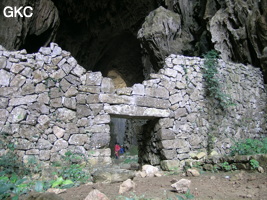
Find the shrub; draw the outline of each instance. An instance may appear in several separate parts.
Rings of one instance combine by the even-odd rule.
[[[84,165],[80,164],[77,164],[77,162],[81,163],[84,161],[85,163],[85,158],[81,155],[73,153],[69,151],[65,153],[65,156],[63,156],[63,164],[59,165],[60,166],[57,172],[59,177],[61,177],[65,180],[70,180],[74,182],[74,185],[79,185],[80,183],[84,183],[88,181],[90,178],[90,177],[89,173],[85,172],[84,169]]]
[[[253,159],[250,160],[250,165],[252,169],[258,169],[259,167],[259,162],[257,160]]]
[[[238,142],[235,142],[233,146],[232,145],[230,154],[233,155],[247,155],[262,154],[266,154],[267,152],[267,137],[261,140],[255,139],[248,139],[242,140]]]
[[[11,176],[12,174],[16,174],[20,176],[22,176],[28,174],[29,172],[28,168],[27,167],[26,168],[24,164],[14,152],[14,145],[9,145],[8,148],[7,153],[0,157],[0,171],[1,169],[0,175],[6,175]]]
[[[230,96],[226,94],[222,91],[221,86],[218,75],[218,60],[219,56],[217,52],[215,50],[211,50],[204,55],[204,65],[203,76],[205,80],[206,85],[207,93],[208,96],[217,100],[219,104],[219,107],[223,109],[224,111],[227,107],[235,105],[232,101]]]
[[[230,165],[228,162],[223,162],[225,163],[220,163],[219,165],[222,170],[227,171],[237,170],[237,167],[233,164]]]
[[[18,175],[13,174],[10,178],[6,176],[0,176],[0,199],[8,199],[17,200],[21,194],[26,193],[29,189],[29,185],[25,183],[26,179],[24,178],[22,179],[17,176]]]

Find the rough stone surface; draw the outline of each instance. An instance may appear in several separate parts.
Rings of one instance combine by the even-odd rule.
[[[84,200],[109,200],[109,198],[103,193],[96,189],[93,190],[88,194]]]
[[[111,183],[122,182],[128,179],[130,179],[134,177],[134,172],[130,170],[118,169],[114,169],[110,168],[110,169],[97,170],[94,174],[93,172],[93,178],[94,182],[101,183]]]
[[[180,161],[176,160],[163,160],[163,162],[162,160],[160,164],[162,169],[162,170],[169,171],[179,171],[181,167],[181,165]]]
[[[134,192],[136,185],[131,179],[127,179],[127,180],[123,182],[120,186],[119,190],[119,194],[123,194],[123,193],[133,190]]]
[[[159,169],[158,168],[151,165],[144,165],[142,166],[142,170],[146,175],[148,177],[154,177],[156,173],[160,172],[159,171]]]
[[[53,132],[56,136],[58,138],[62,138],[64,136],[65,130],[57,126],[54,126],[53,128]]]
[[[185,193],[190,189],[191,181],[192,180],[184,179],[180,179],[180,180],[170,186],[172,187],[179,193]]]
[[[45,1],[35,2],[31,3],[31,1],[27,0],[20,5],[30,5],[34,8],[34,12],[39,13],[34,17],[25,18],[25,20],[10,20],[10,18],[3,17],[5,16],[0,14],[0,21],[2,22],[0,25],[0,36],[1,34],[0,44],[11,50],[18,49],[25,45],[24,48],[30,46],[32,51],[38,51],[39,46],[34,44],[33,39],[29,39],[34,35],[39,39],[43,38],[43,42],[42,45],[48,45],[54,38],[59,25],[59,20],[58,11],[53,2],[49,0],[50,1]],[[16,6],[16,1],[3,0],[2,3],[3,6]],[[45,55],[51,52],[50,48],[40,48],[41,52]],[[20,40],[16,39],[19,34],[20,36]],[[12,30],[9,28],[12,27]],[[49,32],[49,35],[46,33]]]
[[[195,177],[200,176],[200,174],[198,170],[196,169],[189,169],[186,171],[186,175],[188,176],[192,176]]]
[[[115,89],[113,81],[109,78],[104,78],[100,72],[84,71],[74,58],[53,42],[49,47],[41,48],[39,52],[34,54],[26,54],[25,52],[0,50],[0,71],[4,78],[0,78],[0,129],[9,136],[0,138],[7,143],[14,142],[22,157],[30,154],[35,155],[37,159],[50,162],[68,150],[81,153],[90,158],[90,162],[97,164],[103,163],[107,164],[111,162],[111,118],[114,116],[139,119],[140,133],[136,137],[141,141],[142,153],[138,156],[142,163],[149,163],[155,165],[161,165],[168,170],[183,160],[189,158],[191,152],[204,152],[208,145],[211,132],[215,138],[213,148],[219,154],[223,154],[228,152],[232,142],[229,138],[239,139],[245,137],[261,138],[266,132],[265,114],[266,104],[266,95],[262,75],[259,69],[239,64],[230,63],[219,60],[219,74],[218,78],[222,84],[222,89],[225,93],[230,94],[236,106],[227,108],[225,113],[215,106],[219,103],[206,97],[206,85],[203,79],[203,60],[196,57],[177,56],[173,54],[166,58],[165,65],[157,74],[151,74],[151,79],[146,80],[131,87]],[[202,159],[206,156],[195,155]],[[134,136],[129,133],[128,138]],[[92,156],[90,151],[95,151]],[[128,126],[129,131],[132,126]]]

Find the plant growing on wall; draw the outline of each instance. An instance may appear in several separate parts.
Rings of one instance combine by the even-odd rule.
[[[218,77],[218,60],[219,56],[217,52],[215,50],[211,50],[204,55],[204,65],[203,76],[205,80],[206,84],[207,94],[208,96],[217,100],[220,108],[224,110],[228,107],[234,105],[232,101],[230,96],[224,93],[221,88],[222,88]]]

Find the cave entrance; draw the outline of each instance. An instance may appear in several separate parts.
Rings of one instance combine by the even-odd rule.
[[[159,164],[160,160],[160,151],[157,144],[158,143],[157,139],[155,135],[156,129],[156,125],[159,119],[157,118],[138,118],[134,117],[132,118],[121,116],[111,116],[110,129],[111,138],[110,141],[110,146],[113,158],[115,158],[115,144],[117,143],[122,146],[125,150],[125,154],[120,155],[119,162],[129,163],[150,164],[154,165]]]
[[[43,46],[47,46],[50,40],[50,38],[52,34],[53,30],[51,29],[49,29],[47,30],[41,34],[37,35],[35,34],[29,35],[25,38],[25,42],[24,43],[19,49],[19,50],[24,49],[26,49],[27,53],[33,53],[38,52],[39,48]]]

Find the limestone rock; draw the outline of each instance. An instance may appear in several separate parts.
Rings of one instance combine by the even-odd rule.
[[[105,93],[114,93],[115,89],[114,83],[113,83],[112,79],[108,78],[103,78],[101,86],[101,91]]]
[[[57,29],[59,25],[59,18],[57,9],[51,0],[45,1],[35,2],[32,4],[28,0],[22,3],[21,6],[31,5],[34,7],[34,12],[39,14],[34,17],[26,18],[22,21],[14,20],[6,20],[3,14],[0,17],[0,21],[2,21],[0,28],[0,34],[1,36],[0,43],[8,49],[12,50],[17,49],[26,44],[28,45],[32,45],[32,47],[36,52],[39,48],[39,46],[28,43],[28,37],[31,37],[31,35],[42,37],[42,33],[43,34],[49,30],[50,34],[46,36],[43,42],[44,47],[45,46],[50,43],[55,36]],[[2,1],[3,6],[9,6],[13,3],[7,0]],[[13,27],[12,31],[6,31],[4,27]],[[22,36],[20,40],[17,40],[16,37],[18,35]]]
[[[257,168],[258,172],[263,173],[265,172],[263,168],[263,167],[260,166]]]
[[[130,179],[127,179],[127,180],[123,182],[120,186],[119,190],[119,194],[123,194],[123,193],[133,190],[134,192],[136,184]]]
[[[1,69],[0,72],[0,77],[1,77],[0,81],[0,85],[3,86],[9,86],[11,78],[11,74],[5,70]]]
[[[70,143],[68,144],[80,145],[84,145],[87,141],[88,143],[89,139],[87,135],[85,134],[73,134],[70,138],[68,142]]]
[[[4,109],[0,109],[0,120],[3,122],[5,122],[7,119],[9,115],[9,112],[8,111]],[[19,116],[16,115],[13,115],[10,120],[12,121],[16,121],[21,119],[21,116],[17,115]]]
[[[9,105],[11,106],[15,106],[25,104],[32,103],[36,101],[37,99],[37,95],[29,95],[24,97],[14,98],[10,99]]]
[[[26,82],[26,78],[23,76],[19,74],[17,74],[12,80],[10,83],[10,86],[13,87],[20,87]]]
[[[40,149],[49,149],[53,146],[52,145],[48,140],[43,139],[39,139],[37,143],[37,148]]]
[[[109,148],[105,149],[97,149],[89,152],[90,156],[97,157],[110,157],[111,155],[111,149]]]
[[[118,169],[108,168],[110,169],[100,169],[95,172],[92,174],[94,182],[107,183],[113,183],[120,182],[124,181],[128,179],[131,179],[135,176],[134,171],[130,170]]]
[[[12,123],[18,123],[26,118],[27,112],[25,109],[19,107],[15,107],[12,111],[9,120]]]
[[[153,67],[156,70],[160,69],[161,64],[159,63],[164,60],[164,56],[168,55],[171,53],[180,53],[186,49],[190,49],[189,41],[191,40],[190,36],[182,37],[182,25],[181,16],[178,14],[166,9],[162,7],[160,7],[150,13],[146,18],[144,23],[141,28],[138,32],[138,38],[146,51],[152,53],[149,57],[145,57],[146,63],[154,64]]]
[[[180,180],[170,186],[172,187],[177,191],[175,192],[182,193],[186,193],[189,189],[191,184],[191,180],[185,179],[180,179]]]
[[[196,169],[189,169],[186,171],[186,175],[188,176],[192,176],[195,177],[200,176],[200,174],[198,170]]]
[[[53,147],[52,150],[54,152],[59,151],[63,149],[66,149],[68,146],[68,142],[64,140],[61,138],[59,139],[55,142]]]
[[[60,194],[65,192],[67,190],[65,189],[54,188],[50,188],[46,191],[50,193]]]
[[[47,47],[41,47],[39,50],[40,53],[44,55],[49,55],[51,52],[51,48]]]
[[[145,178],[146,177],[146,173],[143,171],[137,171],[135,175],[137,177]]]
[[[105,148],[107,147],[110,141],[110,134],[106,132],[107,133],[99,132],[98,133],[94,133],[90,139],[90,144],[95,147],[100,148],[100,147]]]
[[[54,126],[53,128],[53,132],[56,136],[58,138],[62,138],[64,136],[65,130],[57,126]]]
[[[45,71],[37,69],[38,70],[36,70],[32,73],[33,75],[33,82],[38,83],[44,80],[48,77],[48,75]]]
[[[48,125],[50,121],[50,118],[46,115],[41,115],[38,119],[38,123],[43,126]]]
[[[76,112],[73,111],[69,109],[65,108],[59,108],[58,111],[58,118],[63,121],[65,122],[69,122],[75,118],[76,118]]]
[[[6,64],[6,60],[8,60],[4,57],[0,57],[0,69],[5,68]],[[11,68],[11,71],[15,73],[14,71],[16,71]],[[2,45],[1,47],[3,48]],[[15,66],[16,66],[16,65],[15,64]]]
[[[8,103],[8,98],[1,97],[0,100],[0,109],[5,108],[7,107]]]
[[[77,65],[72,71],[73,74],[79,76],[77,77],[81,77],[86,71],[84,68],[79,65]]]
[[[132,94],[139,95],[143,96],[145,92],[144,90],[144,86],[141,84],[135,84],[134,86],[133,84],[133,89]]]
[[[78,93],[77,89],[74,87],[70,87],[65,94],[66,97],[76,96]]]
[[[87,73],[86,76],[86,83],[84,84],[88,85],[97,86],[101,85],[102,80],[103,78],[101,72],[90,72],[92,73]]]
[[[196,159],[198,159],[198,160],[203,158],[208,155],[204,152],[201,152],[196,155]]]
[[[176,160],[163,160],[163,162],[162,160],[160,164],[162,169],[162,170],[169,171],[181,171],[181,165],[180,161]]]
[[[95,189],[93,190],[88,194],[84,200],[109,200],[109,198],[104,194],[99,191],[100,190]]]
[[[76,101],[75,97],[71,97],[73,98],[64,98],[63,101],[63,105],[68,108],[74,110],[77,108]]]
[[[17,140],[16,149],[21,150],[30,150],[28,149],[33,148],[33,143],[26,139],[19,139]]]
[[[158,168],[151,165],[143,165],[142,167],[142,171],[145,172],[147,177],[154,177],[157,172],[158,174],[159,169]]]

